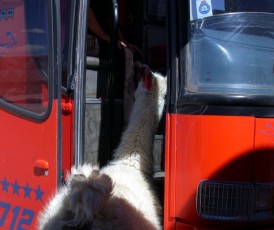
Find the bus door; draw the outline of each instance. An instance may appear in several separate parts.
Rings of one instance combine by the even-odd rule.
[[[35,229],[38,210],[40,210],[57,186],[61,179],[60,160],[61,117],[59,73],[60,59],[59,55],[58,28],[59,23],[57,15],[58,4],[54,1],[32,0],[28,1],[18,0],[16,1],[0,1],[0,140],[0,229]]]
[[[273,229],[274,224],[273,205],[274,180],[274,137],[273,133],[274,117],[274,0],[200,0],[178,1],[168,1],[169,53],[170,89],[166,131],[165,206],[165,229],[175,229],[179,230],[194,229]]]

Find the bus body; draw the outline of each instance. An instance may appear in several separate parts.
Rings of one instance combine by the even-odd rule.
[[[14,0],[10,1],[0,0],[0,169],[0,229],[37,229],[37,216],[58,187],[62,185],[71,166],[88,162],[103,165],[107,163],[118,143],[123,130],[123,92],[117,91],[116,84],[126,79],[116,74],[117,61],[114,57],[117,41],[116,29],[119,24],[132,43],[140,47],[143,53],[142,61],[154,70],[168,76],[168,88],[166,112],[155,136],[154,145],[154,180],[159,197],[163,205],[163,228],[167,230],[213,229],[274,229],[274,86],[274,0],[142,0],[118,1],[112,0],[113,14],[112,38],[108,58],[94,55],[96,39],[87,32],[89,0]]]
[[[69,169],[71,165],[72,114],[68,99],[61,94],[61,68],[61,58],[58,54],[61,42],[56,24],[61,21],[57,17],[57,13],[60,9],[55,1],[20,1],[0,1],[1,18],[0,23],[1,30],[0,41],[1,56],[0,67],[1,81],[0,85],[1,103],[0,117],[1,123],[0,135],[2,139],[1,143],[0,204],[0,229],[37,229],[36,222],[38,212],[60,184],[62,180],[62,172]]]
[[[170,65],[179,66],[176,72],[171,73],[170,106],[167,116],[166,144],[165,193],[165,229],[219,229],[244,228],[273,229],[273,169],[274,138],[272,129],[274,124],[273,114],[273,50],[274,46],[273,37],[273,2],[269,1],[191,1],[187,4],[174,1],[170,11],[184,8],[189,10],[181,11],[181,17],[170,19],[169,26],[180,32],[188,32],[180,35],[179,48],[171,52],[169,57]],[[178,58],[178,65],[171,62]],[[169,68],[172,72],[175,68]]]

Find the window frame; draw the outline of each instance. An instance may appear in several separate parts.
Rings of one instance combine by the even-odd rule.
[[[58,60],[58,51],[60,46],[58,42],[60,28],[60,19],[58,15],[58,10],[60,10],[59,6],[55,0],[50,0],[52,1],[48,1],[48,12],[47,10],[48,18],[48,60],[48,102],[47,107],[43,113],[37,113],[26,108],[20,107],[18,105],[12,104],[5,100],[0,98],[0,107],[4,110],[22,118],[37,122],[42,122],[46,120],[50,116],[52,108],[53,100],[58,98],[58,84],[54,84],[57,82],[56,78],[58,78],[59,74],[58,68],[60,68],[60,64]]]

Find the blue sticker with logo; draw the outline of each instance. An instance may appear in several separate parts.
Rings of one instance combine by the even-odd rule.
[[[206,2],[202,2],[200,6],[199,7],[199,12],[203,15],[207,15],[211,10],[211,9],[210,5]]]
[[[211,0],[196,0],[196,4],[197,16],[194,16],[198,18],[203,18],[208,17],[213,15],[212,7],[212,3]]]

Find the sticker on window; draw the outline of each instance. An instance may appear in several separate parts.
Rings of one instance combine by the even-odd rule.
[[[197,17],[199,18],[203,18],[208,17],[213,15],[212,11],[212,7],[211,0],[196,0]]]

